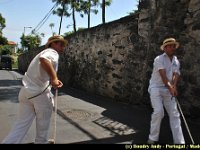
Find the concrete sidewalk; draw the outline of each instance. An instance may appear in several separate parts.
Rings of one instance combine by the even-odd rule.
[[[91,95],[81,91],[73,89],[66,89],[65,93],[59,92],[58,103],[58,113],[61,117],[67,121],[66,130],[64,131],[57,129],[57,137],[61,136],[67,138],[63,139],[58,138],[57,144],[58,143],[88,144],[92,143],[101,144],[99,143],[117,144],[128,143],[145,144],[148,138],[150,123],[152,109],[147,106],[133,106],[116,102],[100,96]],[[162,123],[160,137],[160,143],[163,144],[168,143],[173,145],[172,135],[170,130],[169,123],[167,115],[166,115]],[[198,133],[200,133],[200,125],[195,123],[189,122],[189,126],[191,129],[192,134],[196,143],[200,143],[200,137]],[[185,136],[186,142],[191,143],[187,132],[186,131],[185,126],[182,121],[183,132]]]

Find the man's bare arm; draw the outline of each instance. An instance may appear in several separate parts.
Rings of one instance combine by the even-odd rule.
[[[57,74],[52,65],[49,61],[44,58],[40,58],[41,65],[46,72],[47,72],[50,77],[51,80],[57,80]]]
[[[59,80],[58,79],[57,74],[54,68],[53,67],[53,66],[49,61],[44,58],[40,58],[41,65],[43,68],[48,74],[50,76],[51,84],[55,89],[59,88],[63,86],[63,83]]]
[[[176,89],[177,85],[177,84],[180,78],[180,75],[178,73],[174,73],[173,76],[173,85]]]

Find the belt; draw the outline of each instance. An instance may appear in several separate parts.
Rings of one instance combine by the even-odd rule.
[[[50,88],[50,83],[42,92],[32,97],[28,98],[29,100],[37,97],[43,94],[48,88],[49,86]]]

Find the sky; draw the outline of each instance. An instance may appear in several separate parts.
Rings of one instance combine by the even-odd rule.
[[[25,36],[31,33],[32,29],[34,29],[40,21],[41,21],[54,5],[51,0],[0,0],[0,12],[6,20],[6,27],[3,31],[3,36],[5,36],[9,41],[13,41],[20,44],[20,38],[23,33],[25,27]],[[128,12],[132,12],[132,11],[137,9],[138,0],[112,0],[112,5],[106,8],[106,22],[113,21],[128,15]],[[55,24],[55,26],[53,29],[54,32],[58,33],[59,28],[60,18],[55,15],[51,15],[44,25],[40,28],[39,33],[44,33],[45,37],[42,40],[42,44],[45,44],[48,39],[52,34],[51,28],[49,26],[50,22]],[[64,17],[62,25],[61,34],[73,30],[73,25],[72,17],[68,18]],[[79,14],[76,14],[77,28],[82,27],[87,28],[87,16],[81,18]],[[98,15],[91,15],[91,27],[101,24],[101,11],[100,9]],[[33,28],[26,28],[31,27]]]

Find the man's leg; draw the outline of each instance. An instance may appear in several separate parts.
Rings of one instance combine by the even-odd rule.
[[[175,100],[176,99],[171,99],[172,97],[170,93],[168,92],[170,91],[166,91],[164,95],[163,94],[164,101],[164,105],[169,116],[170,124],[170,125],[172,132],[173,136],[174,144],[185,144],[184,136],[183,135],[181,126],[180,115],[177,108],[177,104]]]
[[[36,136],[35,143],[38,144],[48,143],[48,132],[50,124],[51,116],[53,108],[53,104],[52,103],[53,99],[50,92],[46,92],[36,98],[33,99],[33,101],[36,113]]]
[[[34,110],[33,105],[26,97],[26,95],[23,87],[20,91],[19,96],[19,101],[20,101],[19,105],[19,109],[18,118],[14,126],[9,134],[2,142],[4,144],[17,144],[21,143],[23,139],[31,125],[35,117],[35,113]]]
[[[161,96],[158,88],[152,88],[150,92],[151,103],[153,108],[153,111],[151,120],[151,124],[150,131],[149,140],[154,141],[158,141],[159,139],[160,127],[162,119],[164,116],[164,111],[163,107],[162,98]]]

